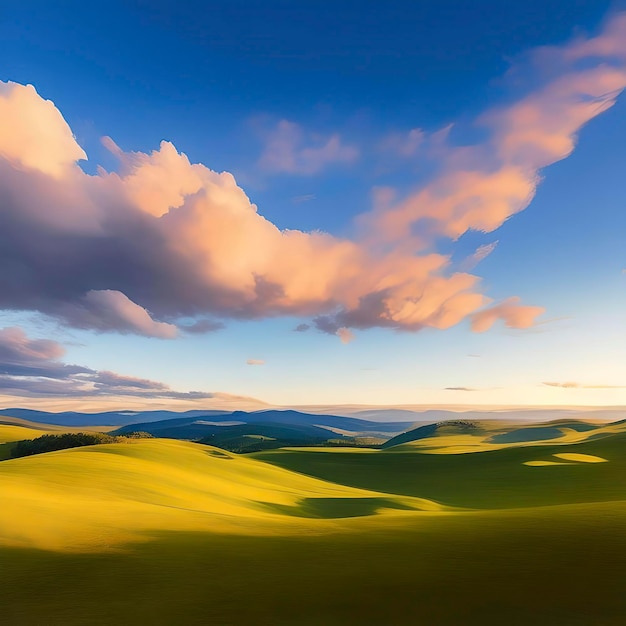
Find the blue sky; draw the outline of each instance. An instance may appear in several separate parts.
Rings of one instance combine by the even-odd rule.
[[[615,405],[626,403],[625,234],[626,101],[616,93],[607,99],[607,110],[563,131],[551,107],[575,104],[536,97],[546,116],[538,131],[548,138],[557,133],[578,138],[573,153],[533,156],[528,180],[542,178],[527,209],[523,202],[488,233],[470,220],[457,232],[449,216],[431,234],[429,218],[412,224],[406,237],[364,235],[362,215],[370,215],[376,234],[393,227],[390,215],[444,173],[472,170],[478,160],[483,175],[495,170],[491,152],[507,146],[496,122],[480,123],[492,111],[507,111],[583,68],[603,65],[593,52],[572,63],[563,51],[586,50],[580,41],[606,41],[625,4],[597,1],[548,0],[511,3],[492,0],[477,2],[300,2],[111,2],[104,8],[77,2],[9,2],[1,12],[0,81],[34,85],[39,95],[32,111],[43,111],[40,98],[51,100],[88,156],[79,166],[95,180],[100,167],[124,176],[138,165],[127,153],[151,153],[164,140],[214,172],[230,172],[264,218],[280,229],[329,233],[335,242],[355,242],[360,254],[373,254],[356,278],[355,297],[368,299],[377,289],[365,279],[389,262],[389,275],[411,274],[410,261],[432,252],[451,256],[446,278],[456,271],[471,273],[478,281],[471,291],[487,299],[473,308],[466,304],[450,328],[442,319],[390,311],[381,317],[341,299],[353,280],[345,277],[331,299],[227,305],[213,291],[227,279],[215,276],[183,289],[184,276],[204,272],[200,261],[177,274],[168,301],[169,268],[141,275],[155,260],[132,255],[121,275],[101,270],[83,243],[86,271],[78,286],[58,277],[41,303],[31,290],[0,303],[0,327],[21,327],[25,336],[11,335],[13,368],[25,342],[44,338],[63,347],[45,352],[41,358],[116,373],[127,381],[107,391],[94,373],[97,392],[73,390],[70,400],[92,406],[149,402],[128,380],[158,381],[174,390],[214,392],[255,397],[275,404],[508,404]],[[315,243],[311,257],[298,259],[298,246],[268,252],[270,265],[294,263],[294,270],[273,267],[270,284],[287,291],[327,271],[326,244]],[[5,404],[64,404],[63,393],[37,393],[34,373],[25,381],[9,367]],[[25,261],[27,241],[14,236],[4,263],[26,266],[35,286],[49,279],[44,258]],[[474,315],[495,306],[492,326],[484,332],[471,332]],[[395,190],[386,217],[372,213],[380,188]],[[150,312],[149,323],[110,317],[132,306]],[[204,334],[186,332],[185,325],[206,318],[224,327]],[[0,145],[0,155],[28,169],[26,157]],[[472,268],[468,256],[493,243],[492,252]],[[159,402],[184,405],[210,398],[162,397]],[[218,256],[219,235],[196,254]],[[126,200],[142,203],[147,191],[124,190]],[[622,52],[613,50],[608,62],[621,72]],[[61,238],[41,230],[53,254]],[[253,232],[242,255],[263,245]],[[547,45],[558,51],[558,60],[536,50]],[[103,146],[103,136],[111,137],[119,149]],[[184,300],[198,285],[207,292]],[[151,239],[140,228],[141,250]],[[503,160],[516,166],[522,152]],[[300,323],[311,327],[305,332],[292,331]],[[511,305],[522,318],[507,317]],[[198,222],[197,240],[207,241]],[[224,271],[239,261],[229,256]],[[173,235],[167,250],[181,241]],[[111,292],[121,294],[113,307]],[[342,263],[329,274],[344,272]]]

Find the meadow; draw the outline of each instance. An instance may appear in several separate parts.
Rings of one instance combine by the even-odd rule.
[[[622,578],[626,567],[626,430],[624,425],[544,424],[546,439],[494,423],[469,429],[450,424],[382,448],[287,448],[242,455],[197,443],[167,439],[148,439],[70,449],[0,462],[0,604],[5,623],[30,625],[151,624],[252,624],[285,625],[521,624],[572,625],[623,624],[626,607]],[[38,436],[46,427],[0,425],[0,442]]]

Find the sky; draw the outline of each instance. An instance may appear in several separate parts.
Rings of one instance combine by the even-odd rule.
[[[219,2],[96,2],[8,0],[0,10],[0,405],[61,409],[164,407],[194,408],[326,405],[514,406],[626,406],[626,182],[626,3],[592,0],[387,2],[254,0]]]

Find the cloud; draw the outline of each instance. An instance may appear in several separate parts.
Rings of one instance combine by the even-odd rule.
[[[174,339],[177,335],[177,327],[172,324],[155,321],[145,309],[133,302],[121,292],[112,290],[91,290],[77,302],[64,304],[58,307],[57,315],[62,318],[70,325],[77,328],[86,328],[101,331],[115,330],[121,333],[133,333],[146,336],[167,339]],[[196,332],[207,328],[206,320],[185,327],[186,332]]]
[[[404,158],[408,158],[414,156],[425,141],[426,134],[421,128],[414,128],[405,133],[394,132],[385,137],[381,143],[381,150],[388,152]]]
[[[499,304],[495,305],[476,313],[471,316],[471,327],[474,332],[484,332],[490,329],[497,320],[501,319],[507,327],[520,329],[532,327],[536,317],[545,312],[545,308],[532,306],[524,306],[519,304],[519,298],[512,297]]]
[[[193,323],[187,324],[179,323],[178,328],[189,334],[203,334],[219,330],[224,328],[224,323],[206,319],[201,319]]]
[[[282,119],[266,137],[266,145],[258,163],[261,168],[270,173],[281,173],[303,175],[310,175],[317,174],[328,166],[334,164],[346,164],[355,161],[358,157],[358,151],[354,146],[345,146],[337,134],[325,137],[306,132],[297,124]]]
[[[515,296],[495,304],[483,292],[478,275],[454,270],[450,256],[435,251],[441,237],[456,240],[469,230],[492,232],[531,202],[543,168],[569,155],[582,125],[610,107],[626,84],[626,17],[617,15],[597,37],[577,39],[565,46],[539,49],[520,61],[533,81],[516,100],[481,114],[474,123],[485,139],[473,146],[450,146],[450,133],[442,131],[428,143],[439,146],[434,177],[405,198],[393,189],[378,192],[374,208],[358,220],[359,234],[352,239],[315,231],[281,230],[262,216],[230,174],[192,163],[168,141],[151,153],[126,152],[109,139],[104,142],[120,161],[119,171],[87,175],[76,162],[86,157],[59,111],[31,87],[2,82],[0,98],[0,309],[42,312],[75,327],[173,338],[178,332],[206,332],[224,320],[292,316],[307,317],[323,333],[378,327],[406,331],[449,328],[469,318],[474,331],[484,332],[500,318],[510,328],[527,328],[544,309],[523,304]],[[357,157],[338,137],[314,137],[288,121],[278,126],[262,159],[269,170],[307,174]],[[478,248],[474,260],[491,250]]]
[[[464,387],[445,387],[444,390],[455,391],[465,391],[467,392],[476,391],[478,390],[474,388]]]
[[[293,330],[295,331],[293,332],[304,332],[308,331],[311,327],[309,324],[305,323],[301,323],[296,326]]]
[[[92,373],[88,368],[61,363],[58,359],[64,354],[65,350],[61,345],[54,341],[46,339],[29,339],[19,327],[0,328],[0,376],[9,377],[31,377],[64,378],[76,374]]]
[[[190,392],[180,392],[172,390],[166,384],[142,378],[121,375],[110,371],[99,371],[86,367],[64,363],[61,359],[65,353],[63,346],[57,342],[46,339],[30,339],[20,327],[0,328],[0,390],[3,394],[30,397],[54,396],[73,397],[116,396],[192,400],[215,397],[212,393],[194,391]]]
[[[0,119],[6,120],[0,134],[0,155],[16,167],[34,170],[55,178],[61,178],[73,168],[76,161],[86,159],[86,154],[73,138],[70,128],[52,102],[41,99],[31,85],[17,88],[11,83],[0,83]],[[14,115],[18,109],[20,114]]]
[[[571,389],[622,389],[626,388],[626,385],[594,385],[582,384],[575,382],[543,382],[542,384],[546,386],[562,388]]]
[[[350,329],[345,327],[340,327],[342,328],[337,329],[336,334],[340,339],[342,344],[347,344],[351,342],[354,338],[354,333]]]
[[[260,366],[265,364],[265,361],[260,359],[249,359],[245,362],[249,365],[254,366]]]
[[[292,203],[296,204],[300,204],[314,200],[317,196],[314,194],[306,194],[302,195],[296,196],[291,199]]]
[[[468,272],[472,270],[482,261],[495,250],[499,242],[497,240],[491,243],[482,245],[477,248],[474,253],[465,258],[461,263],[459,267],[460,271]]]

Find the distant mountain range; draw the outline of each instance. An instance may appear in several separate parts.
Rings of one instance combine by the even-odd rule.
[[[182,412],[160,410],[135,412],[131,411],[90,413],[70,412],[53,413],[29,409],[10,408],[0,411],[0,415],[27,420],[37,423],[76,427],[81,426],[121,426],[114,433],[121,434],[136,431],[147,432],[155,436],[182,439],[199,439],[236,426],[255,424],[270,424],[301,428],[299,432],[313,436],[313,429],[318,429],[316,435],[335,438],[362,436],[381,436],[385,439],[411,428],[415,422],[379,422],[357,418],[329,415],[311,414],[293,410],[234,411],[230,412],[193,410]]]
[[[616,407],[575,409],[551,408],[536,408],[497,410],[483,409],[471,410],[429,409],[369,408],[336,407],[336,412],[318,407],[298,407],[298,410],[276,408],[251,411],[234,410],[236,411],[198,409],[183,411],[156,410],[130,411],[76,412],[72,411],[52,412],[22,408],[0,409],[0,415],[24,419],[40,423],[68,426],[115,426],[181,419],[203,419],[216,422],[239,422],[243,423],[266,422],[318,425],[355,432],[400,433],[413,426],[452,420],[497,420],[538,422],[560,419],[598,419],[604,421],[613,421],[626,416],[626,408]]]
[[[292,446],[331,445],[376,445],[412,427],[414,422],[378,422],[342,416],[310,414],[292,410],[235,411],[231,412],[194,410],[181,413],[166,411],[80,413],[76,412],[50,413],[34,410],[14,408],[0,411],[7,420],[27,420],[31,423],[46,424],[64,427],[92,427],[106,429],[112,435],[124,435],[134,432],[147,433],[155,437],[197,441],[237,452],[245,452]],[[112,431],[111,426],[120,426]]]
[[[192,410],[181,412],[163,410],[143,411],[112,411],[96,413],[66,412],[56,413],[20,408],[0,410],[0,422],[28,420],[27,426],[48,425],[55,428],[83,429],[107,431],[111,435],[127,435],[134,432],[147,433],[153,437],[195,441],[237,452],[248,452],[295,446],[375,446],[387,449],[428,439],[469,435],[480,438],[482,443],[497,444],[560,438],[565,431],[593,430],[600,427],[600,420],[608,421],[625,413],[620,410],[611,410],[583,412],[563,409],[490,411],[473,411],[427,410],[420,412],[396,409],[386,415],[387,419],[392,415],[418,418],[411,421],[377,421],[363,417],[380,417],[375,410],[362,411],[350,417],[337,415],[310,413],[288,409],[272,409],[253,411]],[[593,422],[579,421],[585,416]]]

